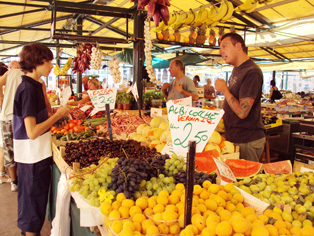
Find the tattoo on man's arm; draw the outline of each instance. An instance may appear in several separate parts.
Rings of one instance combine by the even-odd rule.
[[[249,113],[254,101],[254,99],[252,98],[244,98],[239,101],[234,97],[232,96],[228,101],[228,103],[231,109],[241,118],[245,118],[248,114]]]

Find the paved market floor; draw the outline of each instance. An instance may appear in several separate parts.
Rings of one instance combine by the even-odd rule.
[[[0,184],[0,236],[18,236],[22,235],[20,230],[17,226],[17,192],[11,192],[10,186],[11,187],[10,183],[2,183],[4,184]],[[46,220],[43,227],[41,231],[41,236],[49,236],[51,227],[50,228],[50,224],[51,223]]]

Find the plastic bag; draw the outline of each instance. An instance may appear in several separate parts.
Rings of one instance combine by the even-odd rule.
[[[70,226],[71,222],[70,215],[70,205],[71,195],[70,190],[67,183],[66,174],[62,173],[59,180],[58,185],[56,204],[56,213],[55,217],[52,222],[51,236],[61,236],[70,235]]]

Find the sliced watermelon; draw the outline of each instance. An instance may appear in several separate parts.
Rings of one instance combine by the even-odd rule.
[[[211,150],[210,150],[195,154],[195,165],[197,170],[200,171],[207,172],[205,173],[209,174],[213,172],[216,171],[217,168],[215,162],[213,158],[215,158],[219,157],[219,152],[215,149]]]
[[[237,179],[254,176],[254,175],[259,173],[261,170],[263,165],[264,164],[260,163],[246,160],[238,159],[226,159],[225,162],[230,168],[234,174]]]
[[[264,171],[265,173],[269,174],[273,174],[290,173],[288,174],[292,173],[292,165],[290,160],[284,160],[286,161],[282,161],[270,163],[266,163],[263,165]]]

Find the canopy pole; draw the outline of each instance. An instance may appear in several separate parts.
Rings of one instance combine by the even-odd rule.
[[[78,72],[76,73],[77,77],[76,81],[77,87],[77,94],[82,94],[82,73],[80,72]],[[82,35],[83,24],[83,20],[80,16],[77,20],[77,35]],[[79,96],[78,96],[79,99],[83,98]],[[78,48],[79,44],[79,42],[77,45]]]
[[[137,11],[135,15],[134,16],[134,40],[135,38],[133,45],[133,84],[136,82],[139,98],[139,105],[142,110],[143,104],[143,73],[145,69],[144,66],[144,23],[146,14],[145,14],[141,11]]]

